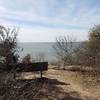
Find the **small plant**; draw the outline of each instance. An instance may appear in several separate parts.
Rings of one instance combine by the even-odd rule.
[[[28,54],[22,59],[22,63],[27,64],[31,63],[32,61],[31,56],[32,55]]]

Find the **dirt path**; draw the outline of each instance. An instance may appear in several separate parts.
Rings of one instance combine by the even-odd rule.
[[[46,77],[42,82],[43,85],[42,86],[40,81],[39,85],[40,83],[40,87],[41,86],[37,95],[37,97],[42,98],[38,100],[100,100],[100,82],[98,82],[92,77],[87,77],[89,76],[85,73],[81,74],[78,72],[67,71],[61,70],[49,69],[44,75],[44,77]],[[29,79],[33,79],[34,76],[37,77],[37,73],[35,76],[34,73],[28,73],[25,75],[26,74],[22,75],[25,76],[23,77]],[[32,81],[33,83],[32,84],[35,82],[33,81]],[[99,78],[100,80],[100,77]]]
[[[64,91],[68,93],[70,93],[71,96],[77,98],[77,97],[82,99],[83,100],[99,100],[100,98],[100,83],[99,86],[95,87],[95,85],[91,86],[92,83],[89,85],[90,84],[86,84],[90,86],[89,88],[88,88],[84,86],[84,81],[82,81],[84,77],[83,78],[80,74],[79,76],[76,72],[71,72],[60,70],[49,69],[49,71],[47,73],[47,77],[52,79],[56,79],[61,82],[65,83],[65,85],[58,85],[59,88],[60,86],[63,90]],[[73,98],[72,100],[74,100]]]

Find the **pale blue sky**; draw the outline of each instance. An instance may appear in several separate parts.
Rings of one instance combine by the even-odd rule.
[[[74,35],[77,39],[79,41],[83,41],[87,39],[88,34],[88,30],[95,25],[100,24],[100,0],[1,0],[0,3],[0,23],[1,25],[5,25],[10,27],[15,26],[20,27],[20,30],[18,38],[20,42],[46,42],[55,41],[55,38],[60,35],[66,35],[64,36],[70,35]]]

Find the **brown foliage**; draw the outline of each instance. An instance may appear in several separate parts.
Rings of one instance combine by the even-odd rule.
[[[13,64],[13,65],[17,63],[18,61],[18,56],[19,58],[18,51],[19,53],[17,46],[17,37],[18,29],[14,28],[10,28],[2,26],[0,26],[0,62],[6,65],[6,69],[9,65]],[[4,67],[5,66],[0,66],[0,67]]]

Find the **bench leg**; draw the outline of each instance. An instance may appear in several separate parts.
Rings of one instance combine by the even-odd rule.
[[[42,79],[42,71],[40,71],[41,77]]]

